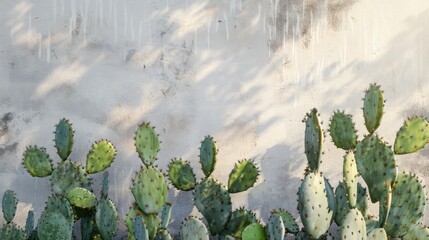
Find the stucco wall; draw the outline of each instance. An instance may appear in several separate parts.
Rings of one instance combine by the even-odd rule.
[[[162,141],[158,164],[163,171],[172,157],[180,157],[190,161],[198,176],[203,176],[197,159],[199,143],[205,135],[214,135],[219,147],[219,160],[214,176],[225,184],[235,162],[244,158],[254,159],[260,165],[262,176],[256,186],[247,192],[233,195],[233,207],[246,206],[266,220],[270,209],[282,207],[297,215],[296,194],[305,166],[303,117],[313,106],[319,109],[325,130],[333,110],[342,109],[353,115],[360,138],[366,133],[361,112],[363,92],[373,81],[382,85],[387,101],[383,121],[378,131],[388,142],[393,143],[396,132],[406,117],[416,114],[428,117],[429,74],[426,65],[429,54],[429,2],[425,0],[406,1],[336,0],[287,0],[226,0],[220,1],[186,0],[36,0],[1,0],[0,8],[0,194],[9,189],[16,191],[20,201],[16,222],[23,226],[28,209],[34,209],[37,220],[50,191],[49,179],[33,179],[21,166],[22,153],[27,145],[44,146],[57,163],[52,140],[54,125],[62,117],[69,118],[75,127],[75,144],[71,159],[83,164],[92,142],[102,138],[110,139],[119,153],[111,168],[111,197],[123,217],[133,201],[129,188],[134,173],[141,164],[134,149],[133,136],[138,122],[149,121],[155,125]],[[342,151],[335,148],[328,137],[325,142],[322,170],[335,187],[341,178]],[[429,151],[427,147],[418,153],[397,157],[400,170],[411,171],[429,183]],[[198,212],[191,206],[192,194],[171,190],[170,199],[174,203],[171,227],[175,231],[184,217]],[[93,177],[97,190],[101,175]],[[424,221],[429,224],[429,211]]]

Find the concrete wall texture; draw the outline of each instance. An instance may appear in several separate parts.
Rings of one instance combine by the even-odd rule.
[[[134,130],[141,121],[150,121],[156,128],[162,141],[158,166],[165,171],[170,158],[180,157],[191,162],[198,177],[203,176],[197,159],[199,143],[205,135],[214,135],[219,147],[219,161],[213,176],[225,183],[235,162],[244,158],[254,159],[261,169],[261,177],[255,187],[248,192],[233,195],[233,208],[244,206],[254,211],[265,221],[272,208],[285,208],[298,217],[296,206],[296,193],[305,168],[303,116],[314,106],[319,109],[325,130],[333,110],[342,109],[353,115],[360,139],[366,133],[361,112],[363,92],[373,81],[382,85],[387,100],[383,120],[378,132],[391,144],[405,118],[416,114],[428,117],[429,68],[425,67],[429,54],[429,2],[425,0],[401,1],[378,0],[133,0],[1,0],[0,8],[0,194],[9,189],[16,191],[20,200],[16,222],[23,226],[28,209],[34,209],[37,220],[50,192],[49,179],[33,179],[20,164],[26,146],[35,144],[46,147],[49,154],[58,162],[52,141],[54,126],[62,116],[71,120],[76,131],[74,150],[69,158],[83,164],[91,143],[104,137],[116,145],[118,156],[110,169],[111,177],[110,197],[116,204],[121,216],[125,215],[133,200],[129,189],[132,177],[141,164],[133,145]],[[399,169],[415,173],[429,184],[429,151],[428,147],[417,153],[397,157]],[[342,151],[336,148],[328,137],[325,142],[322,171],[335,187],[341,178]],[[174,203],[171,227],[175,232],[184,216],[199,213],[192,205],[192,193],[170,190],[170,200]],[[95,188],[99,189],[101,174],[94,177]],[[424,223],[429,224],[429,210]]]

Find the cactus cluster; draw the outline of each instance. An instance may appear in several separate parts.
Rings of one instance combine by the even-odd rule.
[[[211,176],[215,168],[217,160],[218,149],[214,140],[211,136],[207,136],[201,143],[199,159],[204,175],[202,182],[197,182],[194,172],[189,163],[180,159],[172,159],[169,165],[168,173],[169,179],[174,187],[179,190],[186,191],[194,191],[194,202],[196,207],[208,222],[208,228],[211,235],[218,235],[225,238],[230,235],[240,238],[244,229],[247,225],[257,222],[252,212],[242,209],[232,212],[231,194],[245,191],[254,186],[259,175],[259,169],[252,160],[244,159],[235,164],[234,169],[229,173],[228,187],[224,186]]]
[[[18,200],[16,196],[16,193],[11,190],[8,190],[4,192],[2,200],[2,208],[3,216],[7,223],[0,229],[0,239],[5,240],[22,240],[29,239],[33,232],[34,216],[32,211],[28,212],[27,224],[25,230],[21,228],[12,222],[15,216],[17,208]]]

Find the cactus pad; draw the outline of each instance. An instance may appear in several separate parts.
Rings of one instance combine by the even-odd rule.
[[[429,239],[429,228],[425,226],[417,225],[413,227],[412,227],[408,233],[401,239],[405,240],[424,240]]]
[[[108,197],[109,189],[109,174],[107,171],[103,173],[102,187],[101,192],[101,198],[106,198]]]
[[[206,177],[209,177],[213,171],[217,160],[217,150],[215,142],[211,136],[207,136],[201,143],[200,152],[200,162],[202,166],[202,169]]]
[[[340,225],[341,227],[344,217],[346,216],[350,209],[347,196],[346,189],[343,182],[340,182],[335,191],[336,200],[337,206],[336,204],[335,221],[339,227]],[[362,187],[360,183],[358,183],[356,208],[365,216],[368,208],[368,198],[366,190],[364,187]]]
[[[242,237],[243,240],[265,240],[266,238],[266,233],[265,229],[261,224],[257,223],[254,223],[249,225],[243,230]]]
[[[150,166],[143,166],[137,174],[133,181],[132,192],[137,203],[140,208],[143,212],[147,214],[151,214],[158,213],[162,208],[164,204],[167,200],[168,194],[168,186],[164,176],[156,167]]]
[[[148,166],[153,164],[157,158],[157,155],[160,149],[160,143],[157,135],[153,127],[148,123],[142,123],[138,128],[135,135],[135,146],[140,158],[144,164]]]
[[[143,219],[142,216],[139,215],[135,217],[134,224],[134,238],[140,240],[149,240],[149,235]]]
[[[96,209],[96,213],[95,218],[97,226],[98,229],[100,234],[103,239],[112,239],[115,237],[118,227],[119,223],[118,214],[115,206],[111,200],[104,198],[102,198],[98,203]]]
[[[343,112],[335,111],[330,121],[330,127],[329,131],[332,139],[335,145],[339,148],[346,150],[354,149],[357,143],[357,137],[355,127],[351,115],[348,115]]]
[[[257,223],[258,221],[254,213],[248,210],[246,210],[242,208],[241,208],[232,212],[230,220],[227,225],[224,232],[222,233],[225,235],[229,235],[237,238],[241,238],[242,234],[242,231],[249,225],[253,223]]]
[[[407,173],[401,173],[393,185],[392,194],[392,202],[390,211],[385,228],[389,236],[394,237],[401,237],[407,234],[414,222],[417,223],[422,219],[425,206],[426,197],[424,188],[419,179],[412,175]]]
[[[69,160],[64,160],[56,167],[52,173],[51,177],[52,191],[57,194],[62,196],[66,196],[69,191],[77,187],[82,187],[86,177],[86,174],[82,167]]]
[[[72,128],[72,124],[66,119],[61,119],[59,123],[56,126],[55,134],[55,138],[54,140],[56,149],[58,154],[62,160],[66,160],[70,154],[72,150],[73,144],[73,137],[74,133]]]
[[[157,232],[156,236],[155,236],[154,240],[173,240],[173,239],[170,234],[170,232],[166,229],[159,229]]]
[[[26,149],[26,150],[24,154],[23,165],[28,172],[34,177],[45,177],[49,176],[52,172],[53,170],[52,161],[47,153],[45,148],[38,148],[37,146],[31,147],[31,146]]]
[[[350,151],[344,156],[343,171],[344,187],[346,187],[346,190],[348,201],[350,208],[355,208],[357,202],[358,190],[357,180],[358,174],[356,163],[353,152]]]
[[[329,229],[333,215],[333,211],[330,210],[329,206],[329,202],[324,177],[319,173],[308,173],[305,177],[302,183],[298,193],[299,197],[298,204],[298,209],[305,229],[308,234],[317,239],[325,233]]]
[[[283,223],[287,233],[297,234],[299,232],[299,228],[296,222],[294,217],[288,212],[282,209],[275,209],[277,210],[273,210],[272,213],[275,213],[281,216],[283,221]]]
[[[273,240],[282,240],[284,239],[285,231],[286,233],[282,218],[281,216],[275,213],[271,215],[268,221],[267,228],[267,235],[268,239]]]
[[[379,86],[375,84],[371,84],[368,90],[365,91],[363,110],[364,115],[365,125],[368,131],[372,134],[380,125],[383,113],[384,102],[384,98],[383,93]]]
[[[52,212],[56,213],[58,212],[62,214],[69,223],[73,224],[73,211],[71,206],[69,202],[65,198],[60,196],[59,196],[54,195],[50,196],[46,204],[45,211],[43,212]]]
[[[160,229],[161,228],[166,230],[169,223],[171,214],[172,203],[170,202],[166,202],[164,205],[162,212],[161,219]]]
[[[106,140],[101,140],[97,142],[96,142],[92,145],[92,149],[89,152],[87,156],[86,167],[86,171],[91,174],[106,170],[112,163],[116,155],[116,151],[113,145],[113,144]]]
[[[392,198],[392,187],[390,182],[388,181],[386,181],[386,186],[383,196],[380,200],[379,205],[379,226],[380,228],[384,228],[390,211]]]
[[[323,133],[322,129],[321,124],[318,117],[317,109],[313,108],[310,112],[306,114],[305,122],[306,126],[305,133],[305,153],[307,157],[309,170],[312,172],[318,171],[319,168],[322,151]]]
[[[60,239],[67,240],[72,240],[72,228],[70,224],[66,218],[59,212],[44,212],[40,218],[37,229],[38,237],[39,239],[48,240],[56,240]]]
[[[9,223],[13,220],[13,219],[16,213],[16,212],[18,201],[17,197],[15,192],[11,190],[8,190],[4,192],[2,200],[2,209],[4,218],[8,224]]]
[[[365,220],[363,216],[359,210],[355,209],[350,209],[348,213],[345,217],[341,226],[340,233],[340,239],[346,240],[349,239],[363,240],[366,239],[366,225]]]
[[[394,182],[398,173],[395,157],[391,148],[376,135],[367,135],[362,141],[357,144],[355,155],[358,171],[366,183],[368,187],[371,200],[374,203],[380,201],[381,198],[385,189],[385,184],[386,180]]]
[[[91,208],[95,206],[97,202],[97,200],[93,193],[84,188],[77,187],[69,191],[68,195],[67,193],[67,198],[71,204],[77,207],[84,208]]]
[[[412,153],[417,151],[423,148],[429,141],[429,124],[427,120],[421,117],[414,117],[405,121],[403,125],[397,133],[394,146],[394,150],[396,154],[401,154]]]
[[[387,234],[383,228],[378,228],[374,229],[370,232],[369,231],[367,240],[388,240]]]
[[[25,233],[28,239],[30,237],[34,230],[34,212],[30,210],[28,213],[26,221],[25,229]]]
[[[145,214],[141,211],[136,203],[135,202],[128,212],[125,221],[128,231],[128,239],[132,240],[136,240],[135,239],[133,234],[135,229],[134,224],[136,216],[142,216],[144,220],[146,228],[147,228],[150,240],[151,239],[153,239],[160,224],[160,220],[156,214]]]
[[[195,188],[196,184],[196,179],[190,164],[179,159],[174,159],[169,163],[168,168],[168,175],[170,180],[174,187],[180,190],[187,191],[192,190]]]
[[[259,175],[259,171],[258,169],[253,162],[253,161],[244,159],[246,160],[239,161],[231,172],[229,176],[228,185],[228,191],[231,193],[236,193],[245,191],[253,186],[257,180],[257,179]]]
[[[5,225],[4,225],[2,229],[0,229],[0,239],[3,240],[25,240],[26,238],[24,230],[23,230],[15,224],[13,223],[9,223]]]
[[[192,216],[188,216],[183,222],[180,228],[180,232],[181,240],[209,240],[209,237],[207,229],[203,222],[197,218]]]
[[[210,234],[215,235],[221,233],[230,219],[232,206],[229,192],[225,189],[222,185],[211,178],[207,178],[195,187],[195,191],[194,198],[195,205],[208,222],[209,226]]]

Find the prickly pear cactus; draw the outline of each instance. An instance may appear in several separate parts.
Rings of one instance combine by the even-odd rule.
[[[425,208],[426,195],[424,187],[418,178],[408,173],[401,173],[393,185],[392,194],[392,202],[389,215],[385,227],[386,231],[390,237],[402,237],[407,234],[414,223],[418,223],[422,219]]]
[[[335,145],[339,148],[346,150],[354,149],[357,143],[357,136],[354,124],[352,120],[352,116],[344,113],[345,112],[336,111],[331,118],[330,123],[330,127],[329,131],[332,139]]]
[[[8,191],[4,192],[2,200],[2,206],[3,216],[7,223],[13,222],[12,221],[13,219],[16,213],[16,212],[18,201],[17,197],[15,192],[11,190],[6,190]]]
[[[28,172],[34,177],[45,177],[50,176],[53,170],[52,161],[47,153],[45,148],[40,148],[36,146],[32,147],[33,146],[29,146],[24,153],[23,165],[27,171]]]
[[[189,191],[194,189],[197,183],[196,178],[190,165],[189,162],[182,161],[181,159],[174,159],[169,163],[168,168],[168,176],[170,180],[174,187],[180,190],[185,191]]]
[[[306,114],[304,121],[306,125],[305,134],[305,153],[307,157],[309,170],[312,172],[318,171],[319,168],[322,151],[323,133],[320,121],[318,115],[317,109],[313,108],[310,112]]]
[[[268,221],[266,229],[267,233],[267,238],[271,240],[283,240],[284,238],[285,233],[286,233],[282,218],[281,216],[275,213],[271,215]]]
[[[25,234],[27,238],[31,238],[29,237],[33,234],[34,228],[34,212],[30,210],[28,213],[26,221],[25,230]]]
[[[203,223],[202,221],[195,217],[192,216],[188,216],[183,222],[180,228],[180,234],[181,240],[209,240],[209,235],[206,227]]]
[[[137,239],[134,236],[135,231],[135,227],[134,224],[136,216],[141,216],[144,220],[145,226],[148,231],[149,237],[149,239],[153,239],[155,237],[156,233],[161,221],[157,215],[158,214],[146,214],[140,210],[139,206],[135,203],[133,205],[128,212],[125,221],[128,231],[128,239],[133,240]]]
[[[200,161],[202,168],[203,171],[206,177],[209,177],[214,170],[214,169],[217,159],[216,154],[217,156],[217,151],[215,142],[211,136],[207,136],[201,143],[200,152]]]
[[[298,193],[299,197],[298,204],[298,209],[306,232],[314,238],[317,239],[327,232],[330,226],[333,215],[333,211],[329,210],[329,203],[324,177],[319,173],[307,173],[302,183]]]
[[[63,196],[67,196],[68,192],[77,187],[83,187],[85,181],[89,181],[83,168],[73,162],[69,160],[65,160],[58,164],[58,165],[54,170],[51,177],[52,191],[57,194]]]
[[[161,222],[160,227],[157,232],[155,238],[155,240],[173,240],[168,229],[167,228],[170,218],[171,214],[171,208],[172,204],[169,202],[167,202],[164,206],[162,212]]]
[[[294,217],[288,212],[282,209],[277,209],[272,211],[272,214],[275,214],[274,213],[279,215],[282,217],[283,223],[287,233],[297,234],[299,232],[299,228],[297,223],[296,222]]]
[[[394,146],[394,150],[396,154],[403,154],[412,153],[417,151],[423,148],[429,141],[429,124],[427,120],[421,117],[412,117],[405,121],[403,125],[397,133]]]
[[[379,226],[380,228],[384,228],[388,217],[390,212],[392,197],[392,190],[391,183],[388,181],[386,181],[386,185],[385,190],[383,194],[383,196],[380,200],[379,205]]]
[[[383,113],[384,103],[384,99],[383,92],[380,88],[380,86],[375,84],[371,84],[368,90],[365,91],[363,110],[364,115],[365,125],[368,131],[372,134],[380,125]]]
[[[245,159],[236,163],[234,168],[230,174],[229,176],[228,187],[228,191],[231,193],[236,193],[245,191],[252,187],[255,183],[256,182],[259,175],[259,170],[253,162],[253,161]]]
[[[112,163],[116,155],[116,151],[113,145],[113,144],[106,140],[101,140],[96,142],[92,145],[92,149],[89,152],[87,156],[86,167],[86,172],[90,174],[91,174],[103,171],[107,169]]]
[[[255,215],[252,211],[246,210],[243,207],[232,212],[231,217],[222,235],[229,235],[233,237],[240,238],[241,238],[243,230],[249,225],[253,223],[257,223],[258,221]]]
[[[335,191],[336,201],[337,205],[336,206],[335,221],[339,227],[340,225],[341,227],[344,217],[346,216],[350,209],[350,205],[348,202],[348,198],[347,196],[345,184],[342,182],[340,182],[337,187]],[[366,190],[364,187],[363,188],[359,182],[358,184],[356,208],[365,216],[368,208],[368,198]]]
[[[72,126],[72,124],[66,119],[61,119],[57,125],[56,126],[55,134],[55,138],[54,140],[56,149],[58,154],[62,160],[66,160],[70,154],[72,150],[73,144],[73,138],[74,132]]]
[[[356,163],[353,152],[349,151],[344,157],[343,169],[343,173],[344,185],[346,188],[346,193],[348,200],[348,201],[350,208],[354,208],[356,207],[358,192],[358,188],[357,179],[359,172],[358,174]]]
[[[5,225],[4,225],[2,229],[0,231],[0,239],[5,240],[25,240],[26,238],[24,230],[23,230],[15,224],[13,223],[9,223]]]
[[[424,240],[429,239],[429,228],[425,226],[419,225],[415,225],[411,227],[409,232],[401,239],[405,240]]]
[[[384,191],[386,179],[393,183],[397,177],[398,171],[395,157],[391,148],[376,135],[367,135],[362,141],[357,144],[355,155],[358,171],[368,186],[371,200],[374,203],[380,201]]]
[[[350,209],[348,214],[345,217],[341,226],[340,233],[340,239],[345,240],[349,239],[364,240],[366,239],[366,225],[365,220],[363,216],[358,209]]]
[[[143,166],[137,174],[133,181],[133,185],[131,189],[135,199],[140,209],[147,214],[154,214],[159,212],[162,208],[168,197],[168,186],[165,179],[164,175],[156,167],[150,166]]]
[[[211,178],[207,178],[197,185],[195,189],[194,201],[197,208],[208,221],[210,233],[214,235],[221,233],[226,226],[230,218],[232,205],[230,196],[228,190],[223,187],[220,183]]]
[[[153,127],[151,127],[149,123],[142,123],[138,128],[135,135],[135,146],[140,158],[144,164],[148,166],[153,164],[157,158],[157,155],[160,150],[160,142],[156,133]]]
[[[386,233],[384,229],[385,228],[377,228],[368,233],[368,240],[388,240],[388,238]]]
[[[87,208],[87,209],[91,208],[95,206],[97,202],[95,195],[86,189],[84,188],[77,187],[69,191],[67,195],[67,198],[71,204],[77,207],[83,208]]]
[[[116,208],[113,202],[109,199],[105,198],[101,198],[98,203],[96,207],[96,213],[95,218],[97,226],[97,228],[100,234],[103,239],[113,239],[116,235],[119,223],[118,214],[116,210]]]
[[[265,229],[261,224],[257,223],[254,223],[249,225],[243,230],[242,237],[243,240],[266,240],[266,233]]]
[[[142,240],[149,240],[149,235],[143,219],[142,216],[139,215],[135,217],[134,224],[134,235],[135,239]]]
[[[39,239],[50,240],[56,240],[61,239],[68,240],[72,239],[72,228],[69,221],[59,212],[55,212],[45,211],[40,218],[37,229],[38,237]]]

